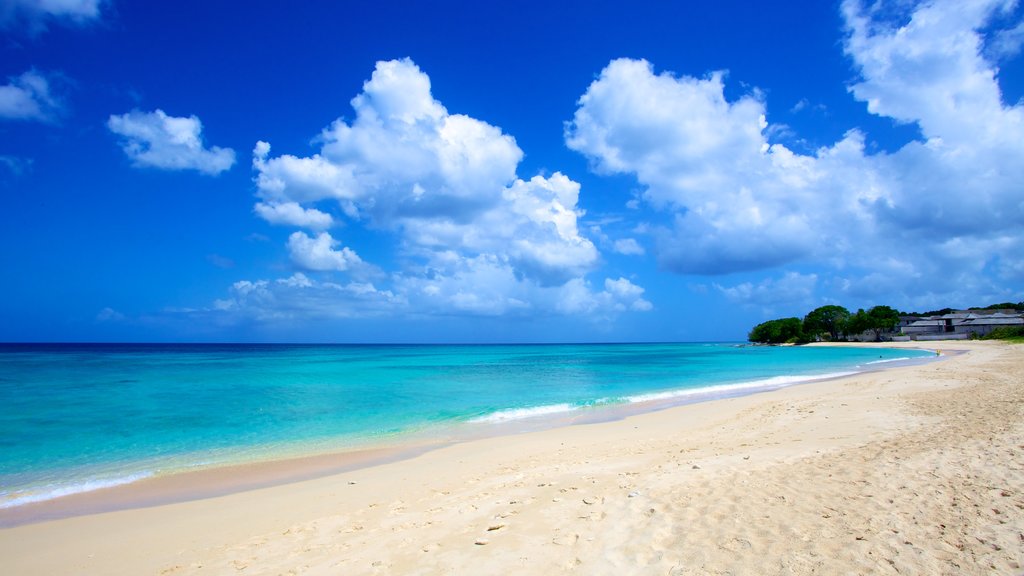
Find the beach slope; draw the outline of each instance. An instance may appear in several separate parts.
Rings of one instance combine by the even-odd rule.
[[[811,574],[852,573],[953,574],[1022,573],[1024,549],[1024,346],[992,342],[937,342],[930,345],[951,351],[944,361],[874,372],[744,397],[678,407],[619,420],[459,443],[406,459],[327,477],[183,503],[75,517],[0,530],[0,553],[6,574],[49,574],[623,574]]]

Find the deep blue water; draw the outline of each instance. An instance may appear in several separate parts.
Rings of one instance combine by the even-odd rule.
[[[687,343],[679,344],[401,346],[388,345],[0,345],[0,508],[198,467],[350,449],[402,439],[406,434],[444,434],[460,427],[486,427],[504,421],[660,399],[683,401],[695,394],[718,396],[778,387],[817,376],[858,371],[878,362],[929,355],[918,351],[844,348],[766,347]]]

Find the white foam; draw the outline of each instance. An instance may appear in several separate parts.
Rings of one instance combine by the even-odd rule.
[[[565,403],[497,411],[486,415],[471,419],[470,423],[500,423],[575,411],[581,408],[612,404],[620,402],[639,403],[688,398],[711,398],[722,397],[740,393],[773,390],[796,384],[846,376],[858,373],[854,371],[848,371],[806,376],[778,376],[770,378],[740,383],[709,386],[689,389],[681,389],[628,396],[622,399],[602,398],[587,406],[581,406]]]
[[[34,489],[20,491],[16,490],[12,492],[4,491],[0,492],[0,509],[17,507],[23,505],[51,500],[61,497],[130,484],[152,476],[153,472],[141,472],[114,478],[89,480],[74,484],[45,486]]]
[[[630,396],[625,399],[631,403],[638,403],[694,397],[718,397],[741,392],[764,391],[782,388],[790,385],[852,375],[857,372],[838,372],[811,376],[780,376],[759,380],[730,384],[718,385],[689,389],[682,389]]]
[[[470,422],[477,423],[497,423],[555,414],[574,411],[579,407],[566,403],[561,404],[547,405],[534,407],[503,410],[495,412],[470,420]]]
[[[865,363],[865,365],[880,364],[892,362],[905,361],[911,360],[911,357],[898,357],[900,358],[885,359],[881,360],[877,360]]]

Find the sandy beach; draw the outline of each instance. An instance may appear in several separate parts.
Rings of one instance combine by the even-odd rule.
[[[612,421],[465,442],[334,475],[197,500],[47,521],[0,530],[0,556],[5,574],[556,574],[1024,574],[1024,346],[992,342],[931,342],[927,347],[951,353],[942,361],[885,370],[749,396],[677,407]]]

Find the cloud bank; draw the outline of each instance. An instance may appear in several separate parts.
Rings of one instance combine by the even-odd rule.
[[[923,137],[892,153],[868,153],[865,134],[853,126],[842,140],[809,154],[799,154],[770,138],[778,128],[767,123],[767,99],[757,90],[731,102],[724,95],[724,73],[716,72],[701,78],[656,72],[647,60],[613,60],[579,99],[577,111],[564,132],[567,146],[585,155],[597,173],[633,175],[643,187],[643,200],[672,223],[652,229],[661,266],[682,274],[715,275],[776,270],[799,264],[825,267],[827,273],[817,281],[838,295],[901,297],[905,302],[960,301],[963,296],[997,298],[1024,281],[1024,107],[1003,102],[994,64],[985,57],[988,41],[1003,55],[1013,50],[1018,25],[986,35],[981,32],[1013,3],[993,0],[950,1],[865,7],[856,0],[842,3],[845,32],[843,47],[859,77],[848,89],[871,113],[918,126]],[[757,300],[774,286],[792,285],[792,277],[778,281],[723,289],[725,294]]]
[[[1002,23],[1012,2],[983,0],[864,5],[848,0],[840,6],[844,22],[842,45],[855,75],[847,91],[873,115],[916,126],[921,137],[891,152],[876,152],[869,134],[853,125],[840,140],[809,153],[796,152],[776,139],[789,128],[769,122],[768,97],[756,89],[730,101],[724,71],[697,77],[660,72],[646,60],[612,60],[583,93],[564,132],[566,146],[586,156],[595,173],[631,175],[641,186],[622,198],[633,216],[656,215],[648,222],[636,222],[627,238],[609,239],[594,222],[587,231],[608,252],[623,258],[655,257],[663,268],[684,275],[714,276],[715,293],[730,302],[769,310],[838,301],[891,302],[908,309],[1019,298],[1024,276],[1024,106],[1003,101],[995,60],[1019,52],[1019,22]],[[272,153],[270,142],[257,142],[252,161],[257,198],[252,212],[272,225],[290,228],[285,250],[294,273],[275,280],[240,280],[216,309],[247,318],[404,316],[430,318],[457,316],[517,318],[567,316],[607,320],[654,307],[633,277],[598,277],[603,255],[580,227],[580,184],[560,172],[523,178],[516,171],[524,155],[511,135],[481,120],[449,111],[431,95],[430,78],[409,59],[380,62],[351,103],[354,116],[333,121],[315,139],[311,154]]]
[[[223,310],[263,315],[302,294],[310,294],[319,314],[349,316],[380,313],[384,310],[424,316],[464,315],[481,316],[580,314],[609,318],[621,312],[650,310],[642,289],[626,278],[608,279],[594,287],[587,276],[599,266],[600,252],[578,228],[580,185],[561,173],[522,179],[515,172],[524,154],[511,136],[484,121],[450,112],[431,95],[430,78],[409,59],[378,62],[371,77],[351,102],[355,115],[351,122],[338,118],[316,138],[320,151],[308,156],[272,155],[270,142],[256,144],[252,157],[258,199],[253,212],[271,224],[301,228],[288,236],[287,251],[301,281],[262,281],[234,285],[233,297],[220,303]],[[387,271],[360,256],[358,247],[345,245],[326,229],[347,224],[375,230],[394,241],[398,270]],[[348,282],[337,282],[332,275],[348,276]]]

